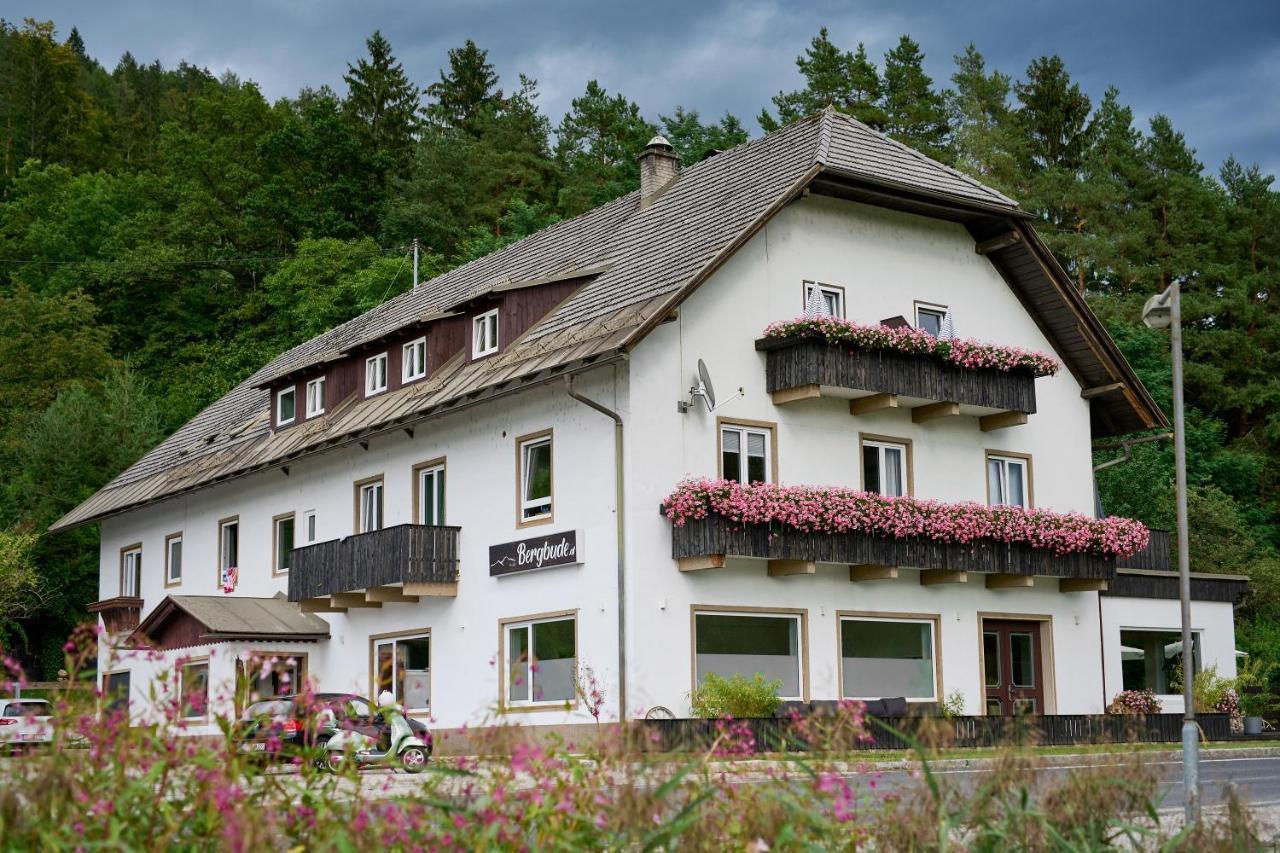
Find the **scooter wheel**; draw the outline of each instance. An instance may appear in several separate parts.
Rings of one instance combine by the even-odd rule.
[[[326,769],[334,773],[340,773],[346,764],[345,757],[341,750],[326,750],[322,760]]]
[[[426,751],[420,747],[414,746],[409,746],[401,753],[400,760],[402,766],[408,773],[418,773],[423,771],[427,767],[428,757]]]

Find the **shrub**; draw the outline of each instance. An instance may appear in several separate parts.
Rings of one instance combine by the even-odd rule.
[[[1146,715],[1159,714],[1162,710],[1160,702],[1156,695],[1151,689],[1145,689],[1138,690],[1125,690],[1118,693],[1106,709],[1108,714],[1137,714]]]
[[[965,696],[962,690],[957,689],[945,697],[939,706],[939,710],[942,716],[946,718],[952,718],[964,715],[965,701]]]
[[[735,674],[727,679],[714,673],[708,673],[691,695],[691,704],[694,715],[700,717],[715,718],[727,716],[737,718],[771,717],[782,703],[777,694],[782,685],[780,680],[767,680],[761,673],[756,673],[749,679],[740,674]]]

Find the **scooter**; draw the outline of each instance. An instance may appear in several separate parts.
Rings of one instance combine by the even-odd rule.
[[[339,730],[325,745],[324,759],[326,767],[333,772],[338,772],[352,760],[358,768],[381,765],[394,767],[398,765],[409,773],[419,773],[426,768],[431,752],[430,743],[414,733],[404,715],[399,710],[388,708],[377,715],[372,722],[372,727],[357,727]]]

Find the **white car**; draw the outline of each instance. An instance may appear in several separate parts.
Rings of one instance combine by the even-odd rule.
[[[15,747],[22,744],[47,744],[52,741],[53,731],[51,720],[52,708],[47,700],[30,698],[0,698],[0,746]]]

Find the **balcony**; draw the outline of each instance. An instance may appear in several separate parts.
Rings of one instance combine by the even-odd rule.
[[[817,397],[848,398],[851,415],[861,415],[888,408],[910,408],[914,423],[961,415],[977,417],[983,432],[1027,423],[1027,416],[1036,411],[1035,375],[1029,370],[961,367],[924,354],[913,354],[884,349],[870,350],[856,349],[810,336],[766,337],[756,340],[755,349],[766,353],[766,383],[774,403],[780,405]]]
[[[1132,597],[1177,600],[1180,596],[1178,567],[1172,553],[1174,536],[1171,531],[1151,529],[1148,547],[1121,560],[1117,576],[1107,595],[1118,597]],[[1190,596],[1193,601],[1207,601],[1240,604],[1248,593],[1248,578],[1242,576],[1195,572],[1194,562],[1190,579]]]
[[[143,606],[143,598],[129,596],[120,596],[103,600],[90,604],[87,608],[89,612],[101,615],[107,632],[112,634],[130,632],[138,627],[140,619],[140,613]]]
[[[290,601],[299,602],[304,612],[344,612],[350,608],[377,608],[388,603],[413,603],[424,597],[455,597],[457,593],[460,527],[399,525],[294,549],[291,553],[288,596]]]

